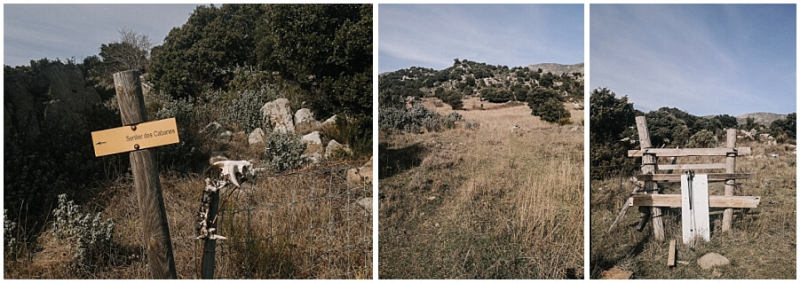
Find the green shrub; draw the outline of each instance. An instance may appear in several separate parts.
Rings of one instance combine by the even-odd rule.
[[[265,160],[270,160],[264,164],[272,167],[275,172],[283,172],[299,168],[305,164],[307,160],[302,155],[306,149],[306,144],[301,141],[299,136],[295,134],[284,134],[276,132],[272,132],[268,137],[266,143],[266,148],[264,152]]]
[[[372,118],[369,116],[356,116],[352,117],[347,115],[337,115],[336,126],[330,129],[325,129],[325,134],[330,138],[338,141],[342,141],[347,143],[353,152],[353,157],[359,158],[357,157],[367,156],[372,154]]]
[[[85,213],[81,211],[79,206],[74,204],[71,200],[67,200],[66,194],[62,194],[58,196],[58,204],[57,208],[53,210],[54,221],[52,225],[53,231],[53,235],[59,240],[68,242],[71,247],[74,245],[72,268],[83,270],[91,270],[99,264],[105,263],[111,252],[113,237],[113,233],[115,225],[113,219],[102,220],[102,213],[97,213],[93,217],[91,213]]]

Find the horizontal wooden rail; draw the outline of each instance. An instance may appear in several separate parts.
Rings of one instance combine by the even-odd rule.
[[[642,194],[640,195],[634,195],[628,199],[628,206],[674,207],[681,207],[681,195],[677,194]],[[709,198],[709,207],[714,208],[756,208],[760,202],[760,196],[721,196],[711,195]]]
[[[748,147],[740,147],[736,148],[698,148],[680,149],[658,148],[650,148],[642,150],[628,150],[628,157],[641,157],[644,153],[653,154],[657,157],[674,157],[697,156],[725,156],[729,153],[735,153],[739,156],[751,154],[751,149]]]
[[[716,169],[725,169],[726,164],[722,163],[718,163],[714,164],[680,164],[674,165],[670,164],[666,165],[659,165],[659,170],[693,170]]]
[[[717,182],[729,180],[742,179],[749,179],[753,178],[753,174],[749,173],[708,173],[708,182]],[[638,181],[659,181],[676,182],[680,182],[682,174],[641,174],[635,176]]]

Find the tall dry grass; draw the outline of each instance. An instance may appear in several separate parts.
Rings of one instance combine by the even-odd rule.
[[[531,115],[527,105],[495,105],[484,101],[484,111],[458,111],[465,121],[476,121],[481,124],[476,130],[462,127],[438,133],[391,136],[381,142],[386,144],[386,150],[380,153],[382,177],[379,183],[381,199],[380,220],[380,278],[574,278],[583,276],[583,185],[583,135],[582,128],[559,127],[543,122]],[[426,106],[448,114],[449,106],[437,107],[430,101],[425,101]],[[400,157],[409,153],[416,154],[416,158]],[[518,130],[510,131],[514,125],[520,126]],[[395,160],[405,160],[400,165]]]
[[[742,142],[736,146],[750,146],[753,152],[752,156],[740,156],[736,161],[736,173],[754,173],[754,179],[737,180],[736,195],[762,196],[758,209],[734,209],[733,227],[729,233],[721,233],[722,209],[712,208],[710,214],[712,233],[710,242],[699,241],[694,252],[681,243],[680,208],[665,209],[663,218],[667,240],[676,239],[678,243],[677,259],[679,263],[676,268],[667,268],[665,264],[668,251],[668,243],[654,242],[650,223],[642,233],[635,230],[641,215],[635,208],[629,209],[619,226],[609,233],[608,229],[634,187],[627,178],[617,177],[591,182],[591,276],[596,279],[601,272],[615,266],[633,272],[635,278],[663,279],[672,278],[687,279],[691,278],[766,279],[796,279],[796,158],[794,145],[768,145]],[[702,270],[695,261],[707,252],[715,252],[727,257],[731,261],[731,265],[710,270]],[[678,159],[678,163],[715,163],[724,162],[724,157],[692,157]],[[724,195],[724,183],[710,183],[709,195]],[[664,188],[665,193],[680,194],[680,189],[678,184]],[[666,158],[662,158],[658,163],[666,163]],[[770,157],[772,153],[777,154],[777,158]],[[722,172],[720,170],[702,172]]]
[[[258,177],[237,190],[223,189],[218,234],[228,238],[217,242],[215,278],[370,278],[372,273],[372,217],[362,208],[355,203],[359,198],[372,196],[371,184],[347,185],[345,178],[346,168],[336,167],[290,175]],[[5,278],[31,278],[46,279],[59,278],[142,279],[150,277],[144,250],[137,202],[132,180],[123,178],[114,183],[106,194],[110,196],[104,213],[116,221],[114,254],[110,261],[91,273],[79,272],[68,268],[70,258],[68,248],[51,238],[47,232],[41,234],[39,251],[27,258],[5,263]],[[200,175],[178,176],[161,176],[161,181],[173,248],[176,267],[179,278],[199,278],[201,273],[202,242],[194,239],[196,214],[200,205],[204,181]]]

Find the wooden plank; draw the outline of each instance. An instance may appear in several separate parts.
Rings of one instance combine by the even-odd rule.
[[[711,182],[724,181],[734,179],[749,179],[753,178],[753,174],[749,173],[707,173],[708,181]],[[658,181],[679,182],[682,174],[646,174],[644,175],[636,175],[636,178],[641,181]]]
[[[657,157],[674,157],[697,156],[725,156],[729,153],[735,153],[738,155],[750,155],[752,150],[748,147],[742,147],[736,148],[730,147],[732,148],[697,148],[681,149],[659,148],[645,148],[638,150],[628,150],[628,157],[641,157],[647,153],[646,155],[654,155]]]
[[[628,199],[629,206],[645,206],[668,207],[681,207],[681,195],[675,194],[661,194],[659,195],[635,195]],[[709,198],[709,207],[714,208],[756,208],[760,202],[760,196],[721,196],[711,195]]]
[[[665,239],[661,208],[656,207],[651,207],[650,212],[652,219],[654,239],[658,242],[663,242]],[[640,140],[640,148],[644,150],[652,147],[649,137],[649,134],[645,116],[639,116],[635,118],[637,130]],[[642,156],[642,174],[655,174],[658,170],[658,166],[656,157],[652,155]],[[644,186],[645,190],[645,194],[658,194],[659,192],[657,183],[652,181],[646,181]],[[639,231],[641,231],[643,227],[641,225]]]
[[[723,163],[717,163],[713,164],[689,164],[667,165],[659,165],[659,170],[695,170],[718,169],[725,169],[726,165]]]
[[[676,261],[675,255],[676,257],[676,241],[673,239],[674,240],[670,240],[668,255],[667,266],[669,267],[673,267],[676,265],[675,261]]]
[[[709,202],[707,175],[703,174],[699,174],[695,175],[690,185],[687,174],[682,174],[681,183],[682,237],[684,244],[691,244],[698,236],[706,241],[710,241]],[[691,191],[689,187],[691,184]]]
[[[144,243],[152,278],[159,279],[177,278],[168,222],[158,173],[155,158],[149,149],[130,152],[131,169],[139,207],[143,233],[142,243]],[[121,117],[123,125],[132,125],[146,122],[147,118],[141,86],[138,73],[134,71],[125,71],[113,74],[113,78],[119,103]]]
[[[733,210],[729,208],[724,210],[722,222],[722,231],[725,232],[730,230],[732,224]],[[735,164],[736,154],[728,154],[726,157],[726,173],[735,173]],[[727,142],[726,146],[731,147],[735,147],[736,141],[736,129],[728,129],[726,134],[727,136]],[[725,184],[724,196],[733,196],[734,194],[735,180],[727,180]]]

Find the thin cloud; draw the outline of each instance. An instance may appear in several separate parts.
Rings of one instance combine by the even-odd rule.
[[[620,95],[628,95],[636,108],[647,111],[665,107],[676,107],[696,115],[723,114],[735,115],[758,111],[770,111],[780,113],[795,112],[795,67],[794,8],[759,5],[592,5],[591,10],[591,88],[607,87]],[[791,13],[778,17],[773,16],[777,13]]]

